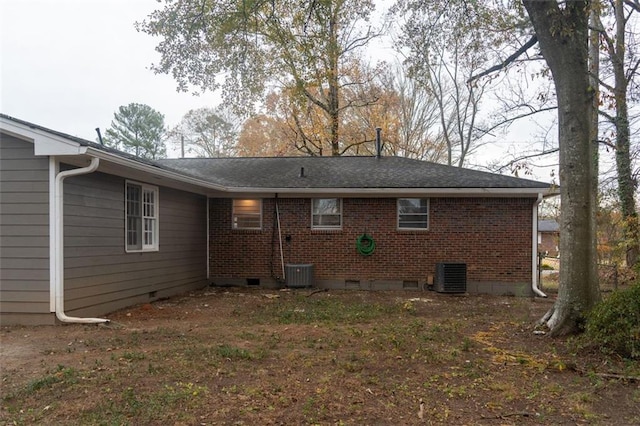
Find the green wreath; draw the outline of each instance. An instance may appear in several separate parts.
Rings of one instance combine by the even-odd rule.
[[[368,256],[374,253],[375,247],[375,242],[373,238],[369,235],[365,233],[357,237],[356,242],[356,246],[357,250],[361,255]]]

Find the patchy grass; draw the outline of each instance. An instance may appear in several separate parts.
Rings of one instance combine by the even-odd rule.
[[[254,313],[253,320],[259,323],[266,324],[278,323],[283,324],[335,324],[368,322],[395,314],[400,314],[403,309],[401,305],[391,304],[368,303],[364,301],[355,299],[351,300],[336,297],[312,298],[302,295],[296,295],[285,304],[266,304]]]
[[[113,313],[111,326],[71,325],[52,327],[3,327],[2,336],[2,424],[75,424],[98,425],[217,424],[517,424],[634,424],[640,420],[638,383],[601,374],[614,372],[630,378],[640,375],[638,364],[613,358],[599,352],[577,351],[565,341],[532,334],[534,322],[548,309],[552,301],[480,296],[458,297],[419,292],[327,292],[310,295],[308,290],[279,292],[251,289],[205,290],[144,306]]]

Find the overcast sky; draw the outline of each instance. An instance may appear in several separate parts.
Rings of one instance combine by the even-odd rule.
[[[143,20],[154,10],[163,6],[155,0],[0,0],[0,112],[58,131],[90,140],[96,140],[95,128],[99,126],[104,134],[119,106],[134,102],[146,104],[164,114],[166,126],[173,127],[190,109],[216,106],[220,101],[217,95],[210,93],[198,96],[176,92],[176,82],[169,75],[157,75],[149,70],[151,64],[159,61],[160,55],[155,52],[155,47],[160,40],[135,30],[134,23]],[[492,147],[504,152],[516,139],[527,141],[529,133],[523,123],[512,129],[510,136],[498,138],[499,145]],[[482,151],[485,160],[468,162],[467,166],[474,166],[498,155],[495,150],[485,147]],[[544,169],[537,177],[548,179],[549,169]],[[379,9],[383,10],[389,0],[379,0]],[[384,52],[377,48],[375,56],[379,56]]]
[[[114,113],[119,107],[133,102],[146,104],[165,115],[165,123],[170,126],[176,125],[189,109],[218,105],[218,97],[213,94],[198,96],[176,92],[176,84],[170,76],[154,74],[148,67],[160,58],[154,49],[159,40],[135,30],[134,22],[142,20],[161,5],[154,0],[0,0],[0,111],[5,114],[75,136],[91,140],[96,140],[95,128],[100,127],[103,133],[110,125]]]

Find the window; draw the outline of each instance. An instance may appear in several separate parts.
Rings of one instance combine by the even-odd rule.
[[[262,200],[258,199],[233,199],[232,216],[232,223],[233,229],[261,229],[262,211]]]
[[[341,221],[342,215],[342,204],[341,199],[335,198],[329,199],[312,199],[312,228],[340,229],[342,225]]]
[[[403,229],[428,229],[428,220],[429,200],[426,198],[405,198],[401,199],[398,199],[397,205],[398,213],[398,228]]]
[[[153,251],[158,250],[158,188],[153,186],[129,182],[126,182],[126,251]]]

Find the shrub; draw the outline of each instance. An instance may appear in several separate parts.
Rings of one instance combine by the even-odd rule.
[[[614,292],[606,299],[594,307],[587,317],[585,338],[592,344],[599,346],[605,353],[613,353],[630,358],[640,358],[640,282],[636,282],[633,286],[627,289]]]

